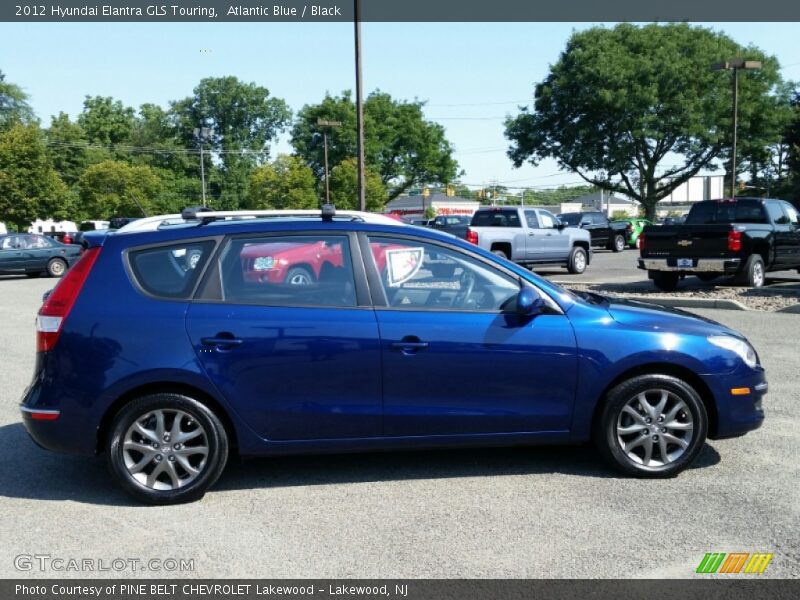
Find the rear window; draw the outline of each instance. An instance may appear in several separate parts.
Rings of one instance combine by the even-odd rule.
[[[754,200],[739,200],[737,201],[721,201],[699,202],[692,207],[686,219],[686,224],[715,224],[738,223],[768,223],[761,202]]]
[[[580,222],[582,217],[582,213],[567,213],[559,215],[560,221],[570,226],[577,226]]]
[[[214,247],[214,240],[205,240],[131,251],[129,255],[129,264],[136,283],[146,292],[154,296],[172,299],[188,299]]]
[[[521,227],[521,223],[519,217],[518,210],[514,209],[499,209],[497,210],[480,210],[474,214],[471,223],[472,226],[481,227]]]

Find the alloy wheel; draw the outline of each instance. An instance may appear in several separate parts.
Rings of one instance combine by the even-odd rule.
[[[664,467],[680,458],[691,444],[694,433],[694,423],[691,411],[685,401],[673,392],[665,389],[652,389],[637,394],[624,405],[617,418],[616,431],[618,444],[629,460],[637,466],[652,468]]]
[[[208,435],[202,425],[191,415],[185,411],[174,409],[162,409],[148,412],[138,418],[127,428],[122,445],[123,460],[130,476],[140,484],[154,490],[173,490],[184,487],[196,479],[205,468],[209,453]]]

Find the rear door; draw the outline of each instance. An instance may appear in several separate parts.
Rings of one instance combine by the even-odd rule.
[[[378,328],[374,312],[370,304],[358,248],[344,231],[315,233],[245,236],[228,239],[209,273],[199,299],[191,305],[187,317],[188,332],[199,359],[210,379],[244,420],[263,437],[270,440],[305,440],[373,437],[381,435],[381,364]],[[358,268],[354,269],[353,252]]]
[[[527,232],[525,245],[526,257],[531,260],[545,260],[548,252],[547,237],[550,233],[542,228],[535,209],[524,209],[522,212],[525,219]]]
[[[796,230],[794,226],[790,224],[789,215],[785,212],[781,202],[775,201],[766,201],[765,207],[770,220],[774,227],[773,243],[774,261],[774,267],[779,269],[788,267],[793,264],[793,256],[794,252],[793,243],[796,236]]]
[[[606,246],[609,242],[609,221],[600,213],[589,213],[588,216],[590,220],[589,230],[591,235],[593,245],[598,246]]]
[[[566,228],[558,229],[558,220],[551,212],[544,210],[537,210],[540,226],[546,233],[545,238],[546,254],[547,260],[561,260],[566,258],[571,250],[570,245],[570,235]]]
[[[782,206],[790,225],[790,234],[787,238],[788,248],[786,254],[787,260],[786,265],[791,268],[796,268],[800,267],[800,216],[796,208],[787,202],[781,202]]]

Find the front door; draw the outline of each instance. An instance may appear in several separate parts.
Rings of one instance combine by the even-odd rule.
[[[459,248],[396,237],[371,237],[363,254],[374,257],[373,279],[382,281],[376,309],[381,336],[383,384],[384,428],[385,436],[411,436],[525,432],[562,432],[568,430],[575,391],[577,362],[575,336],[567,317],[556,310],[533,317],[522,317],[513,311],[521,282],[505,271]],[[445,257],[457,266],[449,277],[437,277],[427,264],[430,256]]]
[[[187,315],[187,328],[198,357],[209,377],[246,423],[268,440],[300,440],[375,437],[381,434],[381,361],[377,322],[368,298],[357,290],[348,235],[327,234],[242,237],[230,239],[208,277],[201,300],[192,304]]]

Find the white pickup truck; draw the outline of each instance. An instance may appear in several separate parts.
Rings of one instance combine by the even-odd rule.
[[[480,209],[474,214],[465,239],[499,256],[528,267],[539,265],[560,265],[566,267],[570,273],[577,274],[583,273],[591,260],[591,239],[588,231],[568,226],[547,210],[519,207],[489,207]]]

